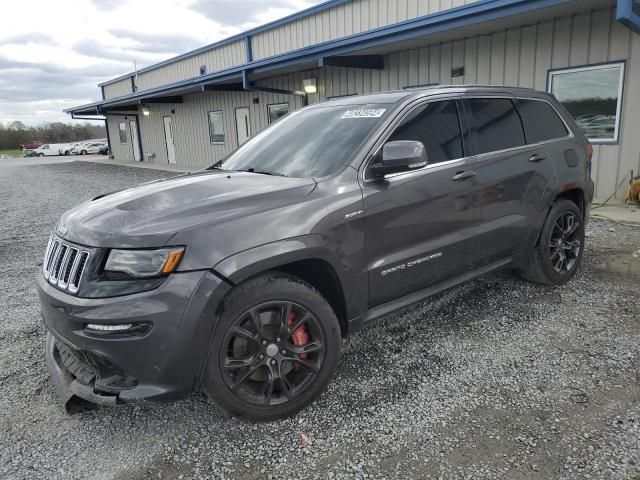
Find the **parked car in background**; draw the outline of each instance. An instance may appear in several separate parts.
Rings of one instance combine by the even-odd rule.
[[[21,150],[34,150],[43,145],[43,142],[37,141],[32,141],[34,140],[30,141],[29,141],[24,144],[20,145]]]
[[[61,151],[65,144],[44,144],[32,151],[32,156],[37,156],[41,157],[46,156],[57,156],[62,155]]]
[[[545,285],[563,285],[575,275],[581,260],[594,185],[590,177],[593,148],[565,109],[552,96],[533,90],[503,87],[455,86],[357,96],[317,104],[280,119],[209,169],[95,197],[64,214],[50,237],[37,282],[43,316],[47,329],[46,362],[64,403],[78,397],[104,406],[143,400],[168,401],[186,397],[202,387],[210,398],[235,415],[260,422],[294,415],[323,392],[338,366],[343,336],[364,327],[370,321],[501,267],[517,269],[525,279]]]
[[[99,149],[98,154],[105,155],[109,155],[110,153],[110,151],[108,145],[104,145],[103,147]]]
[[[103,143],[86,143],[78,145],[71,150],[71,154],[74,155],[98,154],[101,148],[102,148],[106,145]]]

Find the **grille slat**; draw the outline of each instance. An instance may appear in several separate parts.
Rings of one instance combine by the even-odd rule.
[[[71,293],[77,293],[84,271],[89,259],[90,253],[75,246],[66,243],[52,236],[48,243],[43,264],[43,276],[52,284],[63,290],[67,290]]]

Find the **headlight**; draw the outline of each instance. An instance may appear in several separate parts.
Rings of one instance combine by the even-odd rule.
[[[114,249],[110,251],[104,270],[107,272],[117,272],[124,273],[132,277],[142,277],[144,278],[162,276],[173,272],[177,267],[184,253],[184,247],[171,247],[154,250],[124,250]]]

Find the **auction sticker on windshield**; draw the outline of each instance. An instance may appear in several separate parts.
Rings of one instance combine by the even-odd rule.
[[[384,113],[387,109],[361,109],[359,110],[351,110],[347,111],[342,115],[341,119],[358,118],[380,118]]]

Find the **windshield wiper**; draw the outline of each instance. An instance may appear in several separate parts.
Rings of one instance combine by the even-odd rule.
[[[242,171],[244,171],[244,172],[260,174],[266,175],[277,176],[286,177],[287,175],[278,172],[262,170],[256,170],[252,167]]]

